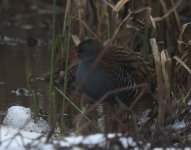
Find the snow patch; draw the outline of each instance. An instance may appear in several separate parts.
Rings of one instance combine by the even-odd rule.
[[[183,121],[185,120],[181,121],[175,121],[175,122],[172,126],[172,128],[177,130],[178,129],[182,129],[186,127],[186,123]]]
[[[3,121],[3,125],[7,125],[5,126],[14,128],[18,129],[21,129],[26,131],[37,132],[37,133],[48,132],[50,128],[47,122],[41,118],[36,122],[35,121],[32,117],[31,113],[31,109],[30,108],[26,108],[21,106],[13,106],[9,108],[5,117]]]

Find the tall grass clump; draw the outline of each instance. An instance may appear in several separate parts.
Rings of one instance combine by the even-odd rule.
[[[167,125],[176,121],[181,121],[186,118],[186,113],[189,107],[190,87],[190,70],[191,64],[189,60],[191,60],[190,49],[190,20],[189,15],[190,3],[184,0],[178,1],[175,0],[167,1],[162,0],[158,1],[142,0],[144,1],[134,0],[122,0],[118,1],[114,0],[105,0],[101,1],[91,0],[68,0],[63,8],[65,9],[65,13],[63,17],[63,26],[61,34],[60,46],[60,52],[57,58],[62,60],[61,67],[64,72],[63,82],[61,88],[57,89],[55,93],[61,93],[63,103],[59,107],[59,115],[66,113],[70,115],[69,123],[65,121],[65,117],[57,119],[67,126],[65,130],[69,128],[80,131],[80,129],[86,133],[97,132],[94,121],[96,121],[95,108],[99,105],[96,103],[88,103],[87,97],[77,91],[75,87],[75,71],[79,61],[69,60],[70,49],[86,38],[93,38],[100,41],[106,45],[115,44],[125,47],[127,47],[131,50],[142,53],[153,65],[155,69],[154,78],[152,75],[152,90],[149,91],[156,104],[153,104],[154,109],[149,120],[140,127],[136,119],[131,120],[125,119],[124,111],[121,111],[117,114],[111,111],[113,108],[104,103],[103,104],[106,109],[105,116],[105,126],[112,126],[108,132],[118,131],[120,128],[124,132],[133,133],[129,130],[136,126],[136,133],[151,130],[150,127],[154,125],[156,129],[165,130]],[[54,58],[55,58],[54,44],[52,48],[51,67],[50,94],[50,102],[54,103],[55,97],[54,98],[55,90],[53,80],[54,67],[56,67]],[[131,112],[131,107],[123,108],[119,104],[120,110],[124,110],[130,114],[137,114],[133,105]],[[152,139],[151,133],[147,132],[147,136]],[[142,101],[141,95],[137,101]],[[55,34],[53,34],[53,41],[55,41]],[[112,119],[106,116],[114,116]],[[55,24],[55,18],[52,23]],[[75,102],[75,108],[73,104]]]

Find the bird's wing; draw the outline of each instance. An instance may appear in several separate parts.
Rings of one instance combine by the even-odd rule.
[[[149,76],[153,76],[154,70],[150,62],[138,52],[134,52],[124,48],[111,47],[103,57],[102,62],[103,65],[108,64],[110,64],[105,66],[109,69],[112,69],[116,71],[120,68],[124,68],[125,69],[134,77],[136,81],[141,82],[146,81]]]

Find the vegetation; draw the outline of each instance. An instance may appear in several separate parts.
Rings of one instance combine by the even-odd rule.
[[[59,1],[53,0],[53,5],[52,26],[51,61],[50,74],[45,77],[49,79],[49,95],[48,118],[49,122],[52,126],[52,130],[49,134],[50,138],[58,125],[63,135],[73,132],[77,134],[87,134],[101,132],[121,132],[130,135],[136,139],[146,142],[150,141],[154,145],[171,145],[177,143],[181,146],[190,143],[189,135],[190,117],[190,104],[191,80],[190,76],[191,72],[191,41],[191,2],[187,0],[141,0],[71,0]],[[71,49],[86,38],[92,38],[104,43],[105,46],[113,44],[126,47],[130,50],[142,53],[149,60],[155,69],[154,78],[151,74],[152,82],[151,90],[146,83],[139,83],[136,88],[142,88],[142,92],[138,96],[135,102],[128,106],[126,106],[120,103],[116,106],[103,102],[105,97],[101,99],[96,103],[89,100],[87,96],[77,90],[75,83],[75,72],[78,64],[78,60],[71,60],[69,56]],[[137,107],[139,102],[144,101],[150,105],[148,98],[143,96],[147,92],[156,103],[152,103],[152,109],[147,117],[142,123],[139,116],[144,116],[143,112],[147,111],[147,104],[141,111]],[[176,122],[184,122],[187,127],[175,130],[171,125]],[[33,90],[33,98],[36,102],[38,98]],[[65,13],[58,13],[61,9]],[[35,108],[38,114],[40,109]],[[36,108],[38,104],[34,102]],[[126,87],[127,90],[132,87]]]
[[[63,31],[61,35],[62,39],[59,45],[61,47],[60,58],[64,56],[63,60],[65,69],[64,86],[63,92],[56,90],[63,95],[64,101],[64,107],[62,111],[67,111],[69,107],[73,107],[73,102],[77,106],[76,111],[73,109],[71,114],[78,116],[78,119],[71,119],[76,121],[75,131],[86,132],[84,133],[98,132],[92,120],[95,119],[95,108],[100,107],[97,103],[87,105],[87,101],[81,95],[75,96],[76,91],[71,88],[70,78],[73,78],[76,64],[67,57],[71,48],[88,37],[89,38],[93,38],[106,44],[115,44],[126,47],[132,50],[140,52],[151,60],[155,66],[155,78],[156,82],[152,94],[153,98],[157,101],[158,106],[156,111],[152,114],[151,120],[150,118],[142,127],[137,127],[139,126],[134,115],[135,111],[131,111],[127,108],[119,109],[130,113],[134,119],[130,120],[121,119],[125,116],[121,115],[121,111],[113,112],[101,112],[106,113],[106,117],[104,119],[107,132],[111,132],[122,131],[139,136],[143,130],[151,131],[151,122],[155,124],[155,129],[165,131],[168,124],[178,120],[181,121],[186,119],[189,111],[190,79],[190,56],[189,52],[190,48],[190,25],[189,10],[191,5],[189,1],[174,1],[176,0],[166,1],[161,0],[159,1],[141,1],[137,0],[133,1],[124,0],[116,1],[115,0],[111,1],[105,0],[101,1],[89,0],[81,0],[79,1],[67,1],[65,8],[65,16],[63,22]],[[87,126],[91,126],[91,130],[83,131],[85,124]],[[145,136],[151,140],[155,140],[149,133],[143,136]],[[155,130],[157,137],[159,133]],[[104,106],[107,111],[108,106]],[[93,118],[91,112],[94,114]]]

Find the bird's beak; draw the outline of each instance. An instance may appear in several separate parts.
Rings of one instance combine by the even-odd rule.
[[[76,59],[79,55],[79,53],[75,50],[77,49],[72,49],[71,53],[69,55],[69,59],[74,60],[72,59]]]

